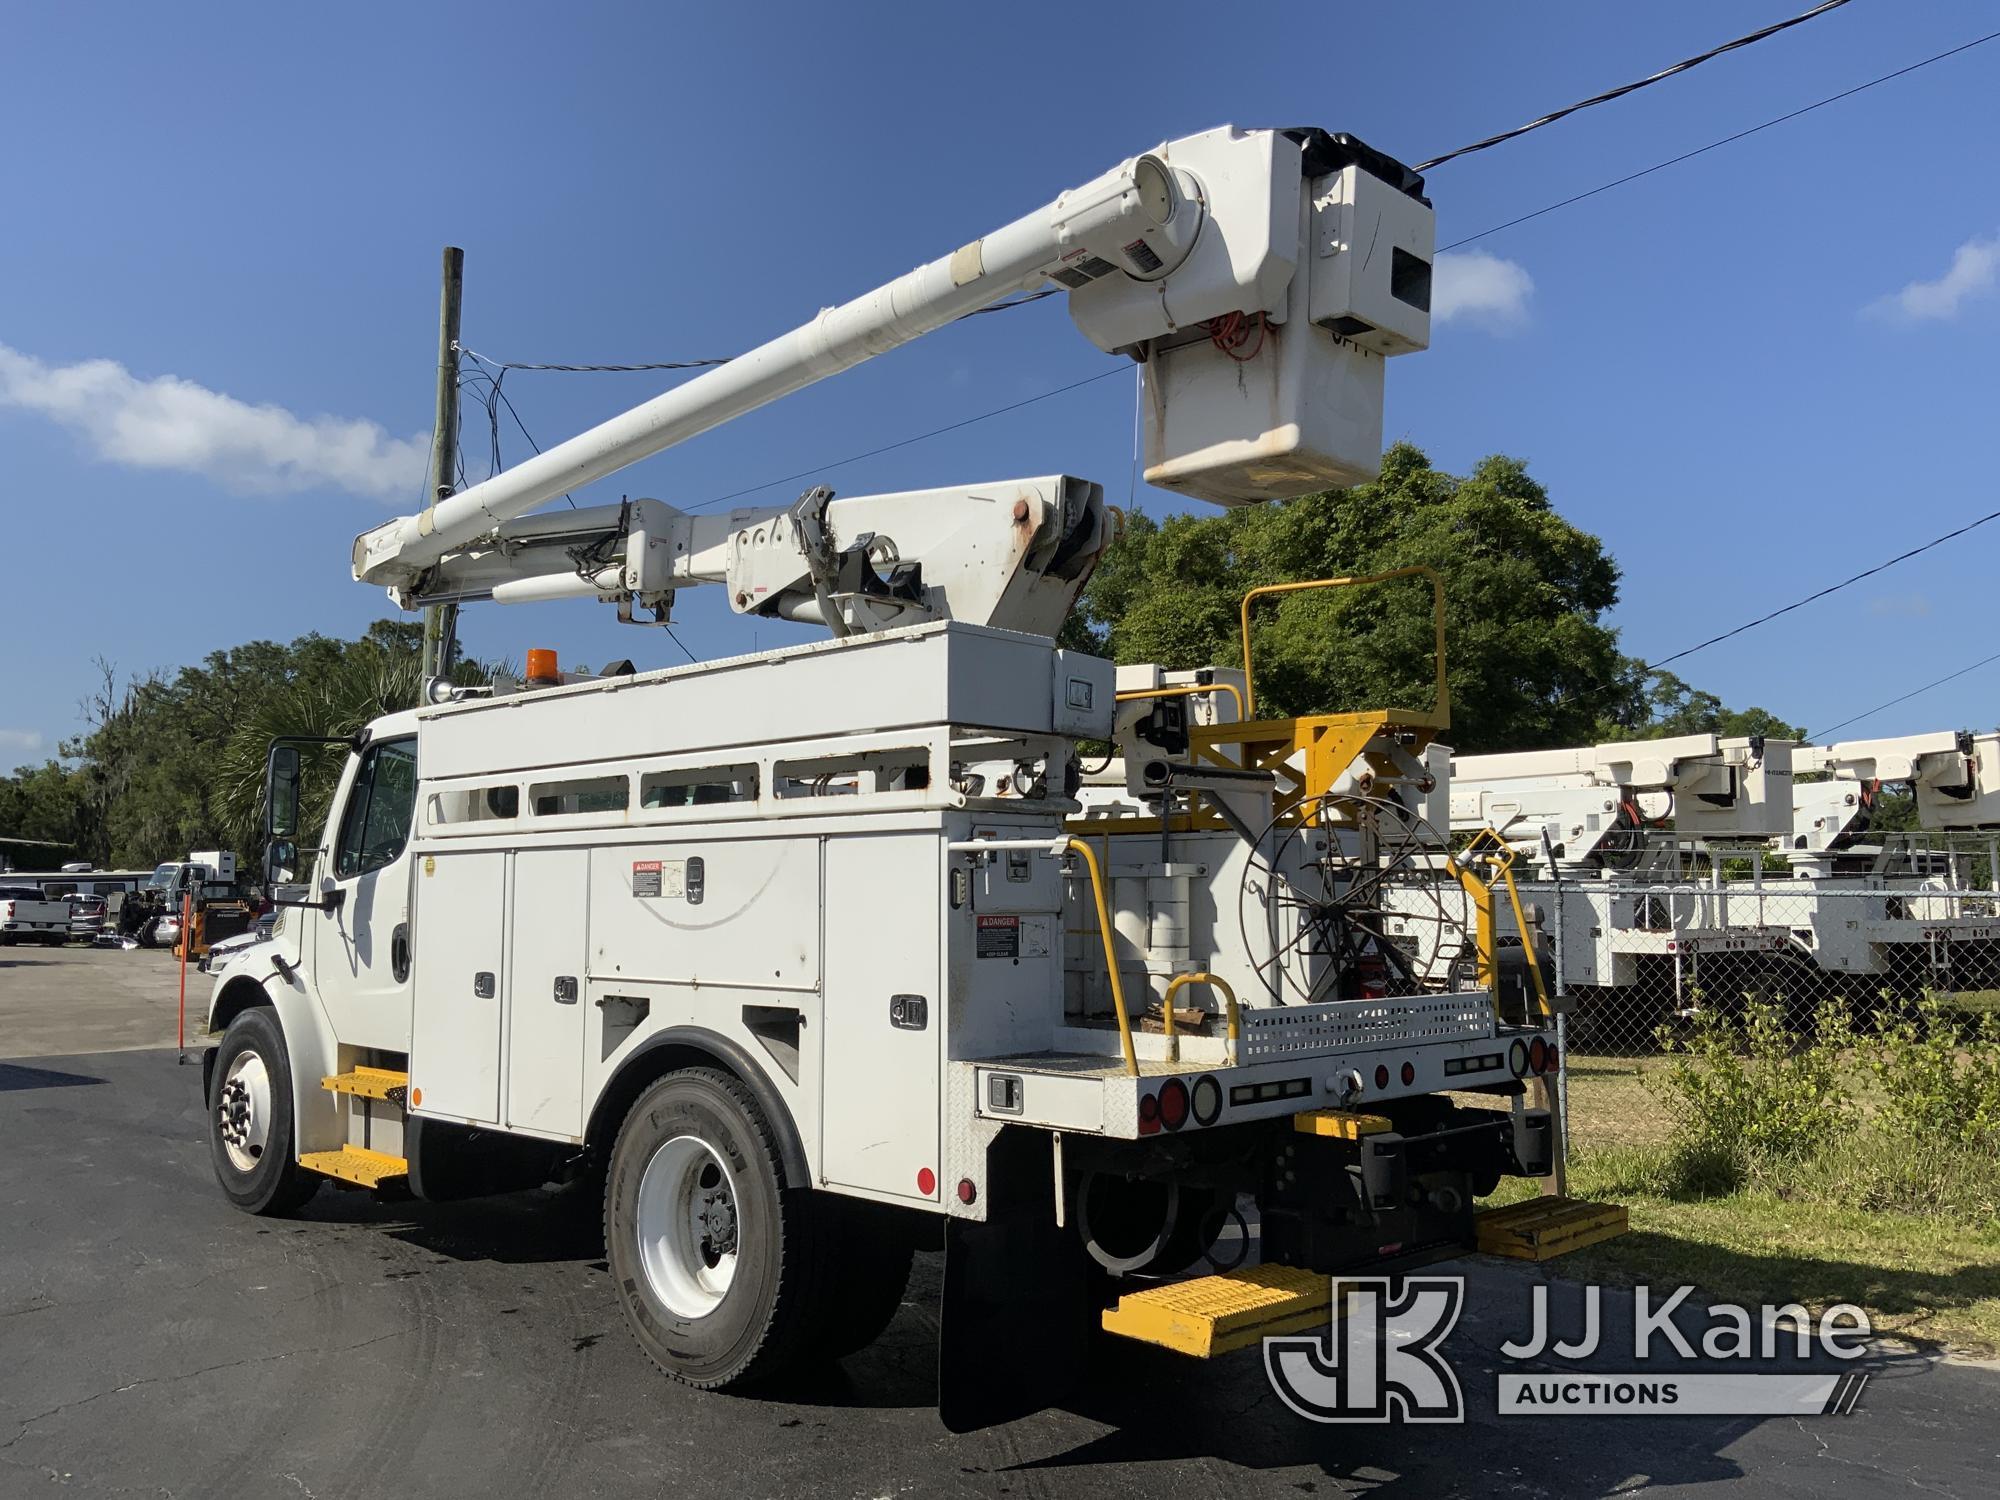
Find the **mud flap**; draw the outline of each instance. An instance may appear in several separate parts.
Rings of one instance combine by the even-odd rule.
[[[1008,1209],[983,1223],[951,1218],[945,1232],[945,1264],[940,1313],[938,1402],[941,1421],[953,1433],[965,1433],[1017,1419],[1062,1400],[1082,1377],[1098,1312],[1091,1299],[1086,1257],[1074,1229],[1057,1228],[1047,1155],[1036,1154],[1018,1170],[990,1172],[989,1201]],[[998,1169],[1008,1143],[1004,1138],[993,1147],[990,1166]]]

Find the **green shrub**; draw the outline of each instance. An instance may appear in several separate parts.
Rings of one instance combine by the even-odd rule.
[[[1868,1052],[1868,1066],[1881,1092],[1876,1118],[1889,1132],[1905,1134],[1912,1142],[1943,1143],[2000,1152],[2000,1016],[1990,1012],[1973,1019],[1949,1008],[1928,993],[1918,1002],[1915,1014],[1897,1016],[1882,1026],[1879,1044]]]
[[[1831,1001],[1818,1010],[1810,1035],[1797,1037],[1785,1025],[1783,1000],[1746,999],[1740,1021],[1707,1007],[1698,1012],[1686,1037],[1661,1037],[1674,1059],[1650,1081],[1661,1094],[1677,1126],[1665,1163],[1669,1193],[1702,1195],[1726,1193],[1748,1185],[1780,1187],[1785,1169],[1809,1157],[1850,1128],[1858,1112],[1843,1059],[1853,1039],[1845,1007]]]
[[[1968,1017],[1927,996],[1912,1013],[1887,1015],[1873,1037],[1857,1038],[1842,1003],[1822,1005],[1808,1034],[1795,1036],[1784,1025],[1783,1002],[1747,1001],[1739,1019],[1703,1009],[1685,1037],[1661,1037],[1672,1061],[1648,1080],[1675,1120],[1671,1143],[1657,1154],[1625,1154],[1605,1163],[1608,1177],[1671,1197],[1721,1196],[1750,1187],[1796,1201],[1989,1223],[2000,1216],[2000,1015]],[[1863,1079],[1873,1079],[1865,1108]]]

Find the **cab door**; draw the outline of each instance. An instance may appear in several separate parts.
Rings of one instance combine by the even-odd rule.
[[[329,861],[320,881],[320,894],[334,903],[316,924],[314,972],[322,1000],[342,1043],[405,1052],[409,1050],[411,978],[411,860],[409,845],[417,787],[417,742],[414,735],[375,741],[363,749],[338,816]]]

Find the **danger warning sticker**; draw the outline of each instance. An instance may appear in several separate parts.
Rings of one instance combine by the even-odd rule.
[[[977,917],[975,954],[977,958],[1019,958],[1021,949],[1020,936],[1020,918],[1009,914]]]
[[[634,861],[632,868],[633,896],[640,898],[657,898],[698,900],[699,896],[690,890],[689,871],[695,861],[678,859]]]

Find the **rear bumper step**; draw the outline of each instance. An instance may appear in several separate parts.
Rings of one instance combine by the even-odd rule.
[[[1203,1359],[1250,1346],[1268,1336],[1302,1331],[1328,1322],[1332,1280],[1324,1274],[1273,1264],[1152,1287],[1122,1296],[1117,1306],[1101,1314],[1105,1331]]]

